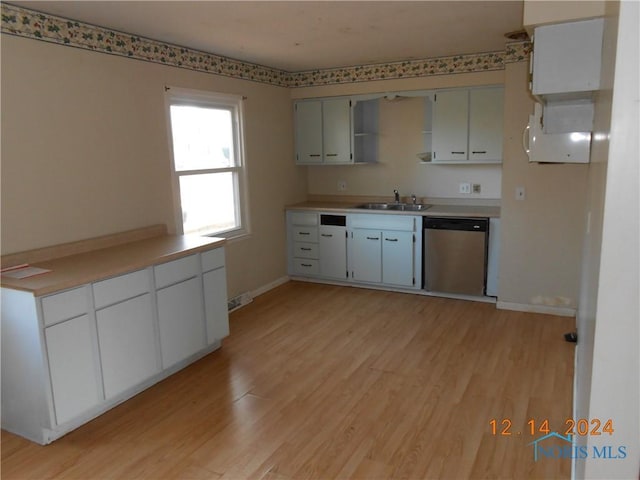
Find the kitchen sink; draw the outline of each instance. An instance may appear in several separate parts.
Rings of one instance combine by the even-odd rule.
[[[416,204],[394,203],[366,203],[359,205],[355,207],[359,209],[376,210],[406,211],[424,211],[430,208],[432,205],[422,204]]]

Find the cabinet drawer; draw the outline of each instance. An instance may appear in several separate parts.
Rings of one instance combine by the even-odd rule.
[[[93,284],[93,289],[95,308],[98,309],[149,292],[149,280],[147,270],[141,270],[102,281]]]
[[[297,242],[294,245],[294,257],[303,258],[308,258],[315,259],[319,258],[318,255],[318,244]]]
[[[79,316],[88,312],[88,298],[86,289],[82,287],[74,289],[42,298],[42,307],[44,319],[44,325],[46,326],[54,324],[64,320]]]
[[[225,252],[224,248],[217,248],[212,250],[201,253],[201,257],[202,271],[205,272],[220,268],[225,266]]]
[[[300,212],[291,212],[290,215],[292,225],[307,226],[318,226],[318,216],[316,213]]]
[[[199,260],[197,255],[193,255],[183,258],[159,265],[154,267],[154,272],[156,284],[156,288],[159,289],[164,287],[181,281],[196,276],[199,272]]]
[[[318,236],[318,227],[293,227],[293,238],[294,242],[317,242]]]
[[[304,259],[295,258],[293,261],[293,270],[295,274],[300,275],[319,275],[319,267],[318,260],[312,259]]]

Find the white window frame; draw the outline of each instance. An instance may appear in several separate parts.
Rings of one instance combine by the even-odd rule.
[[[177,233],[184,234],[184,227],[182,213],[180,185],[180,176],[229,172],[234,172],[235,188],[236,222],[238,226],[231,229],[204,235],[229,239],[234,239],[249,235],[250,231],[249,226],[247,182],[247,175],[245,157],[243,121],[243,96],[166,86],[165,91],[165,102],[172,183],[175,225]],[[171,105],[195,106],[226,109],[232,112],[235,166],[229,167],[177,171],[175,165],[171,116]]]

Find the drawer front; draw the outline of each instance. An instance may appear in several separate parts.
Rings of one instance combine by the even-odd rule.
[[[293,268],[294,274],[298,275],[307,276],[314,276],[319,274],[319,267],[318,260],[312,259],[306,259],[294,258],[293,261]]]
[[[375,214],[355,214],[350,216],[350,224],[351,228],[356,228],[382,230],[415,231],[417,228],[421,228],[421,217],[416,216]]]
[[[220,268],[225,266],[225,251],[222,247],[201,253],[201,257],[202,271],[205,272]]]
[[[318,259],[318,244],[311,243],[295,242],[294,245],[294,257],[305,258]]]
[[[293,242],[318,242],[318,227],[293,227]]]
[[[159,265],[154,267],[154,272],[157,289],[188,279],[197,275],[200,268],[198,255],[193,255],[183,258]]]
[[[142,294],[149,292],[149,278],[146,270],[142,270],[94,283],[93,287],[94,303],[97,310],[105,306],[117,303],[130,298],[133,298]]]
[[[44,325],[47,326],[87,313],[89,309],[87,292],[85,287],[75,288],[75,289],[52,295],[43,297],[41,301],[44,319]]]
[[[291,224],[301,226],[318,226],[318,213],[300,212],[291,212],[290,214]]]

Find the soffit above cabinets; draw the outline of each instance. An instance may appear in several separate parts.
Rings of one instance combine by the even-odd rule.
[[[290,72],[296,72],[359,65],[366,65],[456,55],[499,51],[505,49],[504,33],[522,29],[523,5],[521,1],[355,1],[351,2],[285,1],[168,1],[77,2],[59,1],[19,1],[10,3],[26,8],[82,22],[248,62]]]

